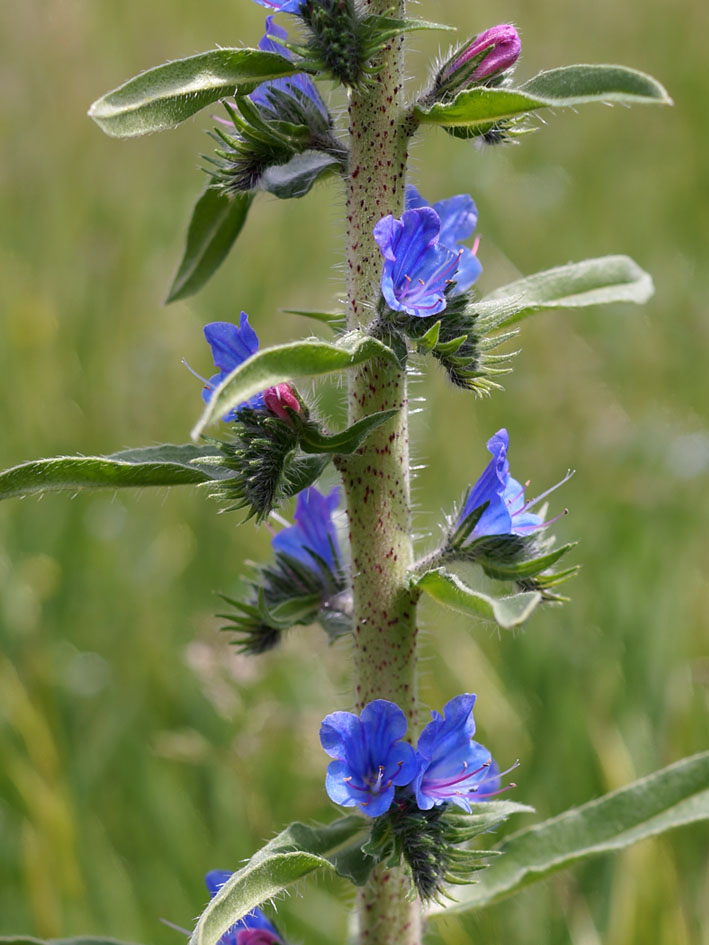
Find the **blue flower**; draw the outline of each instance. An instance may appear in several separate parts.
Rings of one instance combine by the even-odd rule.
[[[221,937],[219,945],[284,945],[276,929],[258,907],[239,920]],[[232,875],[232,871],[218,870],[213,870],[205,875],[205,883],[212,899]]]
[[[443,716],[433,710],[432,721],[428,723],[419,736],[416,753],[417,769],[413,784],[418,807],[424,811],[444,803],[451,802],[470,812],[470,802],[484,801],[499,791],[499,772],[487,749],[472,739],[475,729],[473,711],[476,695],[462,694],[449,701],[445,706]]]
[[[571,471],[555,486],[529,501],[525,500],[525,487],[510,475],[507,453],[509,445],[509,437],[506,429],[502,428],[489,439],[487,446],[493,458],[468,494],[459,518],[459,526],[485,503],[489,503],[473,529],[470,538],[474,540],[485,536],[502,535],[528,535],[557,519],[545,523],[542,517],[529,510],[571,477]]]
[[[383,296],[390,309],[404,312],[415,317],[425,317],[437,314],[446,308],[445,292],[454,280],[461,252],[454,252],[439,243],[441,222],[437,213],[430,206],[406,210],[399,221],[391,214],[379,221],[374,228],[374,237],[384,257],[381,286]]]
[[[431,206],[438,216],[440,221],[439,243],[450,250],[459,253],[458,266],[454,277],[455,287],[451,293],[456,295],[467,290],[480,276],[482,267],[476,255],[478,241],[476,240],[472,250],[459,244],[473,235],[476,227],[478,216],[476,206],[472,198],[464,193],[429,205],[412,184],[406,187],[405,205],[407,210]]]
[[[274,104],[269,94],[269,90],[277,90],[288,94],[296,98],[300,94],[315,104],[325,120],[329,123],[329,113],[311,78],[307,74],[299,73],[294,75],[261,83],[249,96],[254,103],[264,108],[274,111]],[[274,16],[268,16],[265,21],[266,31],[259,43],[259,49],[277,54],[289,60],[293,57],[281,43],[287,39],[288,34],[286,30],[274,23]],[[301,5],[300,1],[296,4],[287,4],[281,7],[276,4],[264,3],[263,5],[293,13],[297,13]],[[285,6],[294,6],[298,9],[286,9]]]
[[[407,723],[403,711],[394,703],[380,699],[369,703],[359,716],[341,711],[330,714],[323,720],[320,735],[322,747],[335,760],[328,765],[326,780],[326,790],[331,800],[344,807],[359,806],[364,813],[371,817],[377,817],[388,810],[393,800],[396,786],[409,784],[416,773],[415,753],[411,746],[401,740],[406,733]]]
[[[214,389],[237,367],[258,351],[259,345],[258,337],[248,321],[248,315],[242,311],[239,326],[226,322],[211,322],[204,327],[204,335],[211,348],[215,365],[218,369],[218,373],[214,375],[207,381],[202,393],[203,400],[208,403],[211,399]],[[242,407],[247,406],[257,409],[264,406],[263,393],[256,395],[224,416],[225,421],[235,420],[237,411]]]
[[[304,0],[256,0],[256,2],[263,6],[278,12],[290,13],[296,15],[300,13]]]
[[[316,487],[309,487],[299,493],[296,501],[295,524],[280,531],[272,540],[272,546],[275,551],[289,556],[312,570],[318,568],[320,559],[330,571],[335,572],[340,569],[340,558],[336,532],[332,517],[339,504],[339,489],[335,486],[328,496],[320,493]]]

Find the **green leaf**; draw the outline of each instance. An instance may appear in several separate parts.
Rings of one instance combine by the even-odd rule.
[[[107,135],[118,137],[136,136],[173,127],[220,98],[233,95],[238,86],[252,86],[264,81],[290,75],[303,70],[303,66],[275,53],[245,48],[220,48],[168,63],[149,70],[131,79],[92,104],[88,114]]]
[[[397,409],[381,411],[363,418],[344,430],[329,436],[321,434],[315,426],[305,425],[299,435],[299,444],[302,450],[308,453],[328,453],[348,455],[356,451],[359,447],[374,430],[397,414]]]
[[[362,817],[354,815],[342,818],[325,827],[313,827],[300,823],[293,823],[252,857],[250,861],[230,878],[202,912],[188,945],[216,945],[222,935],[237,921],[252,909],[289,888],[300,879],[318,869],[325,868],[334,870],[359,886],[365,882],[374,861],[360,851],[369,827]]]
[[[320,151],[307,151],[294,155],[286,164],[270,166],[262,175],[259,182],[259,189],[266,191],[281,199],[298,198],[307,194],[317,180],[342,169],[342,163],[338,158]]]
[[[621,254],[586,260],[553,268],[516,281],[494,291],[471,307],[480,318],[479,328],[484,331],[511,325],[538,311],[559,308],[575,308],[621,302],[645,303],[654,293],[652,278],[630,258]]]
[[[652,77],[640,71],[619,65],[591,64],[579,64],[543,71],[522,85],[521,89],[529,94],[565,104],[574,105],[597,101],[616,102],[629,105],[639,103],[672,105],[672,100],[663,86]]]
[[[395,355],[385,344],[362,332],[355,330],[340,337],[336,343],[313,340],[292,343],[261,350],[231,372],[214,391],[211,399],[192,432],[193,439],[197,440],[206,427],[218,420],[235,407],[267,388],[302,376],[320,376],[345,370],[372,359],[381,358],[396,362]]]
[[[561,869],[594,856],[623,849],[639,841],[678,827],[709,820],[709,752],[703,752],[678,762],[589,803],[512,835],[501,845],[502,854],[481,877],[479,883],[459,895],[461,900],[448,908],[448,912],[465,912],[487,906]]]
[[[484,127],[545,107],[572,107],[591,102],[615,102],[623,104],[673,104],[666,90],[653,78],[635,70],[615,65],[574,65],[541,73],[517,89],[493,88],[476,88],[463,91],[450,103],[437,103],[427,109],[417,106],[414,113],[420,121],[451,127]]]
[[[195,204],[188,229],[184,253],[166,299],[166,304],[193,295],[208,281],[224,260],[243,227],[253,198],[253,194],[241,193],[231,197],[212,187],[207,187]]]
[[[496,598],[486,595],[471,588],[455,575],[441,568],[427,572],[417,579],[414,586],[442,604],[458,612],[475,617],[495,620],[499,626],[505,629],[516,627],[525,621],[542,599],[541,594],[537,592],[524,592],[501,598]]]
[[[11,468],[0,474],[0,500],[39,493],[88,489],[183,485],[198,484],[227,476],[216,467],[199,465],[199,459],[208,460],[216,453],[213,446],[199,447],[189,444],[181,446],[165,444],[163,445],[123,451],[104,457],[59,457],[28,462]]]

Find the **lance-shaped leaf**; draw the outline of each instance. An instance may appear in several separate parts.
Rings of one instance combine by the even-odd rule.
[[[639,71],[616,65],[573,65],[541,73],[517,89],[479,87],[461,92],[450,103],[438,103],[428,108],[416,107],[415,114],[420,121],[455,128],[481,128],[546,107],[572,107],[593,102],[632,104],[672,104],[672,100],[661,84],[651,77]]]
[[[311,827],[301,823],[293,823],[252,857],[247,864],[231,876],[203,912],[191,937],[189,945],[215,945],[226,931],[249,911],[282,892],[313,871],[323,868],[334,870],[359,886],[364,883],[374,863],[373,859],[362,853],[361,848],[368,831],[368,824],[357,815],[342,818],[325,827]]]
[[[463,912],[487,906],[561,869],[594,856],[623,849],[639,841],[678,827],[709,820],[709,752],[703,752],[680,761],[591,802],[512,835],[501,847],[502,856],[495,860],[476,885],[458,894],[460,901],[449,907],[448,911]]]
[[[0,499],[57,491],[75,492],[82,489],[120,488],[196,484],[224,478],[232,473],[210,465],[200,466],[199,461],[214,457],[214,446],[164,445],[122,451],[109,456],[69,457],[58,457],[28,462],[11,468],[0,473]]]
[[[330,435],[325,435],[320,432],[315,425],[304,425],[299,434],[299,445],[304,452],[313,453],[328,453],[346,455],[354,453],[374,430],[397,414],[397,408],[385,411],[381,411],[363,418],[341,432]]]
[[[415,580],[414,587],[424,592],[438,602],[458,612],[474,617],[494,620],[501,627],[505,629],[516,627],[526,621],[543,597],[537,591],[527,591],[501,598],[497,598],[484,594],[469,587],[456,575],[449,572],[441,567],[427,572]]]
[[[208,281],[224,260],[243,227],[253,198],[252,194],[242,193],[230,197],[212,187],[207,187],[195,205],[188,229],[184,253],[166,299],[167,304],[193,295]]]
[[[259,181],[258,189],[266,191],[281,199],[298,198],[306,195],[317,181],[334,173],[342,171],[342,162],[340,158],[320,151],[306,151],[291,158],[286,164],[271,166],[264,172]]]
[[[175,126],[218,99],[232,95],[238,86],[251,87],[264,81],[290,75],[303,70],[303,66],[276,53],[246,48],[220,48],[159,66],[138,75],[91,104],[89,115],[108,135],[116,137],[130,137],[167,129]]]
[[[559,308],[576,308],[620,302],[645,303],[652,296],[654,289],[652,278],[629,257],[621,255],[613,255],[560,266],[524,278],[497,289],[471,307],[480,319],[478,325],[483,332],[511,325],[538,311]]]
[[[381,358],[396,362],[396,356],[386,345],[365,333],[355,330],[340,337],[336,343],[313,340],[292,343],[261,350],[249,358],[228,375],[215,390],[200,419],[192,431],[192,438],[197,440],[206,427],[222,417],[235,407],[267,388],[304,376],[320,376],[343,371],[370,360]]]

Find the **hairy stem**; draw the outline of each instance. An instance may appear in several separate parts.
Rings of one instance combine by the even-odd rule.
[[[407,585],[407,573],[413,562],[411,528],[408,437],[407,374],[385,362],[371,362],[351,374],[349,388],[350,423],[378,410],[398,408],[397,417],[370,436],[362,449],[341,465],[347,495],[353,567],[354,646],[354,679],[357,708],[376,698],[394,700],[406,713],[412,734],[416,725],[416,606]],[[349,325],[358,328],[370,322],[379,291],[381,257],[372,235],[373,226],[386,214],[400,215],[403,208],[408,136],[403,108],[403,42],[397,39],[383,53],[381,66],[368,89],[351,93],[349,109],[350,155],[347,202],[347,248]],[[403,869],[377,868],[359,897],[359,945],[418,945],[421,940],[420,903],[409,901],[409,881]],[[369,13],[392,14],[391,0],[368,0]],[[392,15],[404,16],[404,0],[400,0]]]

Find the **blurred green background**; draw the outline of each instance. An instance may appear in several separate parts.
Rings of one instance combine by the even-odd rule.
[[[707,36],[709,8],[696,0],[496,1],[465,7],[449,1],[416,6],[415,15],[451,22],[470,34],[496,22],[515,21],[525,44],[519,77],[568,62],[620,61],[656,74],[676,99],[674,110],[593,107],[553,116],[519,146],[483,151],[432,130],[413,145],[412,178],[430,200],[469,190],[479,203],[484,291],[518,276],[582,257],[626,251],[654,275],[658,292],[649,306],[539,315],[522,329],[523,350],[504,392],[483,403],[452,390],[433,369],[414,388],[429,405],[414,421],[416,528],[435,536],[440,515],[486,463],[485,439],[503,424],[511,430],[513,473],[541,491],[573,465],[578,474],[552,501],[572,511],[555,529],[561,540],[580,538],[572,604],[537,614],[522,633],[502,635],[430,607],[423,608],[422,700],[435,708],[463,689],[478,691],[478,733],[503,766],[521,758],[514,796],[549,816],[707,746],[709,457],[707,343]],[[258,661],[238,658],[219,629],[217,592],[233,590],[246,558],[268,555],[268,534],[224,514],[197,489],[16,500],[0,506],[0,934],[21,931],[46,937],[98,932],[155,945],[180,945],[183,939],[159,918],[188,927],[206,899],[201,877],[208,868],[232,868],[291,818],[331,817],[322,786],[326,761],[316,737],[324,713],[350,706],[347,642],[329,649],[319,630],[293,632],[282,649]],[[170,133],[127,142],[106,139],[84,115],[91,100],[143,68],[221,44],[257,41],[265,12],[247,0],[25,0],[0,4],[0,374],[4,407],[0,467],[45,455],[104,452],[161,441],[184,442],[200,408],[200,387],[179,362],[183,356],[201,373],[211,369],[201,325],[247,310],[266,344],[288,340],[311,329],[280,309],[331,307],[342,292],[342,196],[326,184],[301,202],[259,198],[237,251],[205,291],[185,304],[160,305],[180,253],[191,204],[204,183],[197,154],[207,149],[208,112]],[[448,923],[437,941],[563,945],[706,945],[709,941],[707,832],[697,828],[570,871],[466,923]],[[349,892],[336,881],[314,880],[279,905],[279,920],[290,941],[318,945],[345,940]],[[408,64],[416,85],[440,37],[416,34]]]

